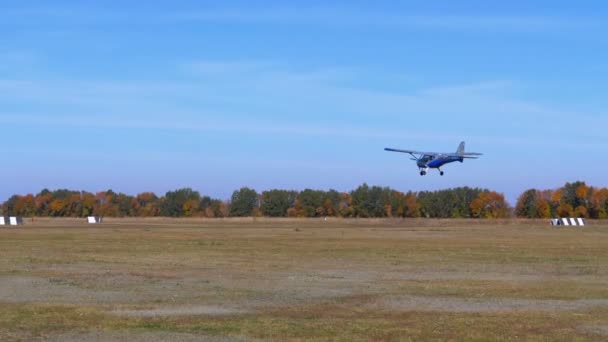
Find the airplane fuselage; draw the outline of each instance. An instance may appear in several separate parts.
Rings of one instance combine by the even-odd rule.
[[[463,163],[463,158],[451,156],[423,156],[421,159],[417,160],[417,166],[422,169],[429,168],[439,168],[446,164],[458,161]]]

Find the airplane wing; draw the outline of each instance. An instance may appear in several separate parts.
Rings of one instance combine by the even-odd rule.
[[[458,154],[456,153],[444,154],[450,157],[462,158],[467,159],[477,159],[484,154],[480,153],[476,153],[470,152],[472,153],[466,153]]]
[[[390,148],[386,148],[384,149],[385,151],[396,152],[412,154],[422,154],[422,152],[411,150],[406,150]]]
[[[424,152],[412,150],[407,150],[390,148],[386,148],[384,149],[385,151],[396,152],[412,154],[425,155],[435,156],[439,155],[439,153],[431,152]]]

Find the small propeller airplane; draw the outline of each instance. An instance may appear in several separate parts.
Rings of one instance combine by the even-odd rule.
[[[394,152],[406,153],[412,156],[411,160],[415,160],[420,171],[420,176],[425,176],[429,168],[435,168],[439,170],[441,177],[445,173],[439,168],[446,164],[458,161],[462,162],[466,159],[476,159],[483,154],[473,152],[465,153],[465,143],[463,140],[455,153],[422,152],[411,150],[405,150],[390,148],[385,148],[385,151]]]

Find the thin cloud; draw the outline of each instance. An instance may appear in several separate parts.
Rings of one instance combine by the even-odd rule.
[[[378,139],[403,137],[405,135],[410,138],[419,139],[448,140],[452,138],[438,135],[433,136],[419,132],[391,132],[382,130],[350,127],[345,127],[341,125],[319,126],[312,126],[302,123],[287,123],[265,122],[260,120],[252,121],[246,121],[240,120],[236,123],[232,120],[203,119],[191,120],[175,120],[175,115],[165,115],[174,118],[169,120],[160,118],[148,119],[129,119],[129,115],[120,116],[92,115],[58,115],[54,116],[48,115],[27,115],[0,113],[0,124],[43,126],[51,126],[83,128],[108,128],[169,130],[218,133],[264,135],[313,136],[359,138]],[[205,115],[210,117],[218,115]]]
[[[21,125],[51,127],[62,127],[106,129],[165,130],[204,133],[220,133],[244,135],[279,136],[308,136],[313,137],[336,138],[367,139],[382,142],[399,140],[403,141],[452,142],[463,139],[463,134],[437,134],[432,131],[384,129],[338,125],[312,125],[298,122],[287,123],[264,121],[245,121],[241,120],[237,123],[232,120],[204,119],[190,120],[181,120],[156,118],[150,119],[129,119],[129,115],[117,116],[76,116],[24,115],[0,113],[0,124],[7,125]],[[480,143],[507,146],[534,146],[538,147],[547,146],[547,141],[541,138],[510,136],[488,136],[472,134],[466,134],[467,139]],[[549,144],[554,148],[596,148],[601,147],[597,143],[581,141],[553,141]],[[166,115],[167,118],[175,116]]]
[[[360,68],[340,66],[323,67],[311,68],[301,67],[296,71],[293,66],[276,61],[260,60],[196,60],[182,63],[177,67],[190,76],[217,77],[224,80],[234,78],[242,82],[266,80],[280,80],[283,82],[308,82],[323,83],[327,84],[353,80],[355,77],[370,76],[369,70],[365,70]]]
[[[224,9],[215,9],[173,13],[168,16],[178,21],[227,22],[250,24],[292,25],[346,26],[351,27],[355,26],[398,29],[449,30],[474,31],[483,32],[486,30],[495,31],[524,32],[564,31],[575,29],[586,30],[605,26],[605,22],[600,19],[572,17],[560,15],[537,15],[463,14],[459,15],[435,13],[422,13],[418,14],[381,12],[372,10],[328,7],[304,7],[300,8],[292,7],[254,9],[246,8]]]
[[[47,80],[0,80],[0,101],[37,105],[33,109],[20,108],[19,113],[0,113],[0,122],[7,124],[139,129],[160,129],[238,134],[311,136],[402,141],[459,140],[461,135],[479,138],[491,143],[554,146],[545,139],[550,135],[570,134],[569,118],[578,117],[577,122],[586,128],[586,141],[564,143],[560,146],[596,146],[604,135],[601,130],[606,116],[581,113],[566,113],[550,106],[509,96],[518,83],[507,80],[494,80],[418,89],[407,93],[381,91],[358,87],[347,81],[354,73],[326,68],[298,71],[276,63],[261,61],[221,61],[195,61],[184,65],[197,65],[203,69],[201,74],[192,73],[188,82],[143,81]],[[512,132],[528,132],[539,131],[539,137],[514,137]],[[37,115],[42,107],[48,115]],[[459,133],[436,134],[435,131]],[[475,127],[483,128],[483,132],[476,132]]]
[[[375,8],[323,6],[244,7],[222,8],[203,6],[186,10],[174,9],[178,6],[158,11],[145,10],[125,7],[120,11],[92,6],[65,7],[57,6],[21,6],[12,8],[5,8],[0,15],[0,19],[7,23],[34,25],[42,19],[63,27],[73,24],[80,26],[111,24],[133,24],[162,25],[195,22],[220,23],[231,23],[251,25],[321,26],[331,28],[358,27],[388,29],[457,31],[483,33],[488,32],[536,33],[551,32],[566,32],[597,29],[607,27],[604,19],[593,15],[584,17],[565,14],[548,15],[544,14],[534,14],[528,15],[487,13],[479,14],[471,14],[467,13],[453,14],[420,11],[416,12],[396,11],[392,12],[375,10]],[[17,18],[29,18],[26,22]]]
[[[199,61],[185,63],[183,68],[184,70],[200,74],[238,74],[244,72],[257,72],[275,68],[277,63],[258,61],[223,61],[201,60]]]

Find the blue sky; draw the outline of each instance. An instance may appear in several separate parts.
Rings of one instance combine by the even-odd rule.
[[[608,6],[603,2],[512,1],[508,2],[468,1],[433,3],[426,1],[331,2],[327,1],[160,1],[138,2],[110,1],[3,1],[0,5],[0,139],[4,165],[0,170],[0,201],[15,193],[34,193],[43,188],[65,188],[95,191],[110,189],[134,194],[145,191],[163,192],[187,186],[216,197],[228,198],[232,190],[248,185],[260,191],[273,188],[311,188],[349,190],[364,182],[404,190],[431,190],[464,185],[486,187],[505,193],[510,202],[526,188],[557,188],[567,181],[583,180],[592,185],[608,187],[607,166]],[[446,175],[420,177],[414,164],[406,156],[383,152],[385,146],[447,152],[454,151],[461,140],[466,140],[468,150],[485,153],[483,159],[445,166]]]

